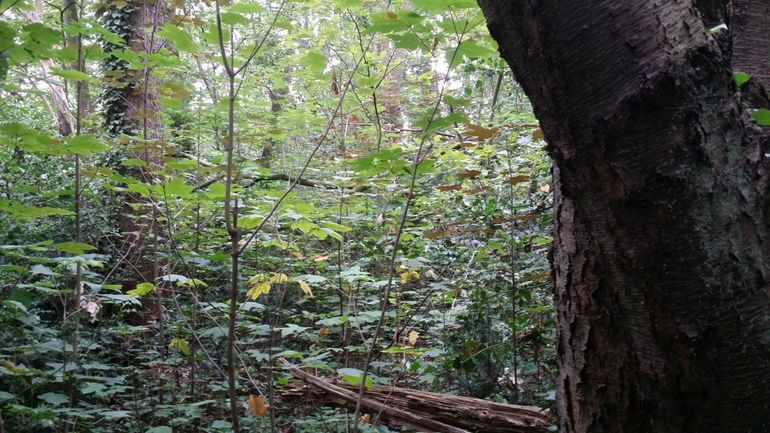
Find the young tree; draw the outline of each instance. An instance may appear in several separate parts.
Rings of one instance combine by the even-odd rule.
[[[710,32],[691,1],[480,0],[491,34],[532,102],[554,159],[556,229],[553,260],[558,316],[558,412],[561,432],[653,433],[658,432],[770,432],[770,226],[768,129],[758,126],[733,76],[732,64],[753,76],[753,103],[767,103],[767,63],[770,58],[769,1],[734,1],[733,34]]]

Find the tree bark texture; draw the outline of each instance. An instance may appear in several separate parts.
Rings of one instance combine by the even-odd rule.
[[[420,431],[446,433],[546,433],[551,425],[549,414],[539,408],[528,406],[501,404],[486,400],[396,387],[375,385],[365,391],[362,406],[374,422],[379,417],[385,420],[410,427]],[[291,382],[280,390],[281,403],[310,400],[315,404],[355,408],[358,398],[359,387],[336,381],[330,382],[291,366],[289,370],[294,376],[311,385],[312,389],[298,381]],[[279,357],[278,364],[287,367],[290,363]]]
[[[162,165],[162,151],[161,147],[162,129],[156,79],[152,74],[152,69],[148,68],[128,72],[129,82],[125,94],[125,130],[136,139],[129,144],[129,157],[140,159],[146,163],[147,167],[124,168],[124,173],[146,183],[153,183],[152,172]],[[123,290],[131,290],[138,284],[144,282],[153,282],[158,275],[157,264],[153,258],[154,252],[153,237],[160,235],[152,202],[139,195],[131,193],[126,198],[125,203],[121,210],[120,228],[125,235],[122,254],[129,265],[123,276]],[[167,19],[168,11],[165,0],[138,0],[130,17],[131,31],[127,41],[130,48],[136,53],[156,54],[165,42],[157,34]],[[160,306],[154,304],[148,306],[150,318],[159,318],[161,314]],[[138,320],[146,320],[143,314]]]
[[[768,144],[768,132],[754,123],[733,80],[729,54],[722,51],[704,25],[691,0],[479,0],[492,35],[533,105],[553,156],[556,224],[553,267],[558,318],[557,337],[558,364],[557,401],[560,431],[567,433],[601,432],[614,433],[757,433],[770,431],[770,211],[768,200],[768,160],[762,147]]]

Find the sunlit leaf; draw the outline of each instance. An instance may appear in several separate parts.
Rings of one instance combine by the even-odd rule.
[[[155,285],[153,283],[145,282],[137,284],[135,289],[130,290],[126,292],[129,295],[137,297],[141,297],[151,292],[155,289]]]

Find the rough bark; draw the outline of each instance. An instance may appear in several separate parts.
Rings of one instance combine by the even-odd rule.
[[[768,135],[753,123],[733,82],[729,59],[706,29],[691,1],[582,0],[481,0],[492,36],[534,105],[554,161],[556,227],[553,268],[558,318],[557,341],[559,372],[557,380],[557,406],[561,432],[666,433],[690,432],[753,433],[770,431],[770,253],[770,207],[768,203],[768,162],[763,150]]]
[[[768,105],[770,85],[770,0],[735,0],[731,19],[732,49],[732,65],[734,70],[751,74],[752,78],[742,90],[751,97],[751,102],[764,107]]]
[[[162,165],[162,151],[159,141],[162,137],[162,129],[157,88],[157,78],[153,77],[151,68],[128,72],[130,79],[125,95],[125,130],[136,139],[129,144],[129,157],[139,159],[148,164],[146,168],[125,168],[123,173],[146,183],[154,183],[152,173]],[[153,282],[158,276],[158,265],[154,259],[154,239],[159,236],[154,204],[137,194],[129,194],[122,209],[119,224],[124,237],[122,254],[128,265],[124,266],[123,285],[124,290],[131,290],[138,284],[144,282]],[[142,0],[133,11],[130,18],[132,30],[127,42],[129,47],[136,52],[156,53],[165,42],[156,34],[167,20],[168,10],[164,0]],[[141,322],[145,321],[149,318],[160,318],[162,306],[157,302],[151,305],[145,305],[149,311],[136,319]]]
[[[417,430],[447,433],[471,432],[496,433],[546,433],[551,424],[547,413],[535,407],[503,404],[480,399],[396,387],[375,385],[364,393],[364,407],[374,421],[379,413],[383,420],[408,426]],[[310,400],[315,404],[350,408],[355,408],[358,397],[358,387],[336,381],[329,382],[293,367],[290,372],[296,377],[311,385],[311,388],[298,381],[291,382],[280,390],[281,403],[301,402]],[[280,364],[286,365],[285,360],[279,360]]]

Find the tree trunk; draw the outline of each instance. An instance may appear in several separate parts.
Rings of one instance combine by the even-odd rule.
[[[768,132],[755,125],[733,81],[729,53],[723,53],[690,1],[583,0],[480,0],[491,34],[532,102],[554,160],[556,226],[553,267],[558,318],[557,341],[558,360],[557,405],[561,432],[656,433],[743,433],[770,432],[770,249],[770,206],[767,199],[769,163],[763,147],[768,144]]]

